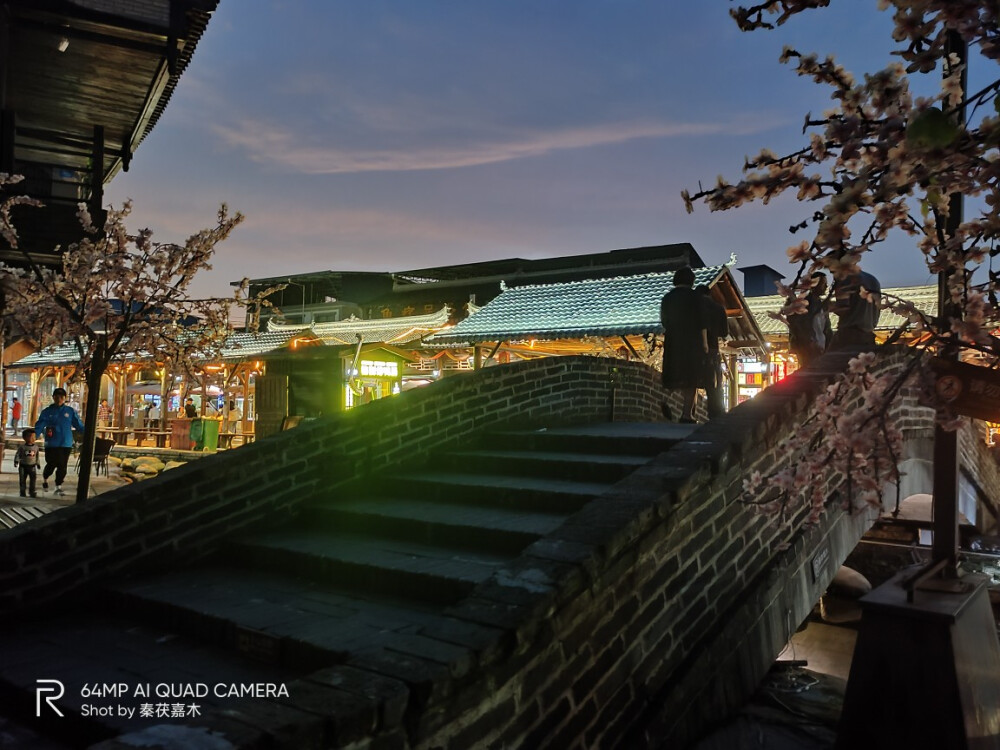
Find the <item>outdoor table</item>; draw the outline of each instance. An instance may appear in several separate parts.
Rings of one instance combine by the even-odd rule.
[[[236,437],[243,437],[243,433],[233,432],[218,432],[218,448],[223,449],[227,449],[231,448],[233,442]]]
[[[126,444],[129,436],[133,431],[129,428],[100,427],[96,429],[96,433],[100,437],[114,440],[118,444],[122,445]]]
[[[161,448],[166,448],[167,438],[171,435],[171,431],[144,428],[135,430],[136,438],[136,445],[140,446],[148,439],[153,441],[156,447]]]

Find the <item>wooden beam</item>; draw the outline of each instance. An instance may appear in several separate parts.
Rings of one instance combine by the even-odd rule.
[[[507,342],[503,341],[498,341],[495,346],[491,351],[484,362],[484,363],[490,361],[495,356],[502,345]]]
[[[636,351],[626,336],[622,335],[621,338],[624,343],[628,349],[637,360],[641,360],[641,358]]]
[[[62,37],[71,40],[78,40],[151,54],[163,54],[169,41],[161,34],[144,33],[149,41],[143,41],[137,38],[133,38],[70,26],[63,20],[59,22],[54,21],[50,22],[20,16],[15,22],[18,27],[43,32],[57,38]]]
[[[97,213],[103,205],[104,160],[105,154],[104,129],[103,125],[94,125],[94,131],[92,161],[90,206],[91,213]]]

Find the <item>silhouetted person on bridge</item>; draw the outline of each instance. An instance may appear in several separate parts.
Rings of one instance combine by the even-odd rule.
[[[813,360],[824,353],[832,341],[833,334],[825,298],[828,287],[827,278],[821,271],[811,274],[810,281],[812,286],[806,298],[807,310],[802,313],[788,316],[789,342],[789,349],[797,357],[800,367],[805,367]]]
[[[664,388],[681,390],[682,401],[681,423],[695,423],[693,411],[698,388],[705,388],[708,380],[706,376],[709,349],[704,297],[692,288],[695,280],[695,274],[691,268],[685,267],[674,272],[673,287],[661,300],[661,323],[664,329],[664,341],[662,379]]]
[[[830,346],[830,350],[870,347],[875,345],[874,331],[880,316],[881,287],[877,279],[869,273],[859,271],[856,273],[836,281],[833,286],[833,312],[838,315],[838,327]]]
[[[728,336],[728,326],[725,308],[710,297],[710,288],[706,285],[699,285],[696,289],[702,296],[702,302],[708,349],[706,362],[705,383],[707,413],[710,420],[725,414],[724,391],[724,378],[721,366],[720,341]]]

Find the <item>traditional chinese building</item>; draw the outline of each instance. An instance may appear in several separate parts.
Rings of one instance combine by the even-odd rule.
[[[448,348],[451,355],[469,352],[479,361],[487,363],[573,354],[585,354],[643,360],[656,365],[660,356],[659,342],[663,332],[660,320],[660,299],[673,288],[673,272],[650,272],[630,275],[508,287],[486,306],[453,327],[432,336],[427,341],[428,345]],[[708,286],[711,295],[726,311],[729,330],[726,373],[734,373],[741,358],[766,358],[764,339],[732,277],[728,265],[695,267],[696,286]],[[730,403],[735,403],[735,391],[730,391]]]
[[[659,331],[659,303],[678,267],[690,266],[728,312],[733,356],[764,357],[763,341],[726,265],[707,267],[690,244],[682,243],[534,260],[516,258],[388,273],[330,271],[250,280],[250,294],[281,286],[272,298],[280,312],[264,317],[267,330],[294,332],[287,348],[264,355],[267,373],[258,379],[258,430],[279,424],[283,415],[314,416],[338,408],[346,408],[480,366],[531,358],[583,353],[655,360],[654,342]],[[514,325],[494,332],[474,328],[475,336],[465,337],[466,326],[496,320]]]

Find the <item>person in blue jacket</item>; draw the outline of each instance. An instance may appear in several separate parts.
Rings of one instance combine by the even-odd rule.
[[[48,489],[48,479],[55,471],[55,487],[54,494],[60,495],[64,494],[61,486],[66,476],[69,458],[74,444],[73,429],[84,431],[84,426],[76,412],[72,407],[66,404],[66,391],[61,387],[55,389],[52,394],[53,402],[42,411],[35,426],[36,435],[43,437],[46,463],[43,473],[42,489]]]

